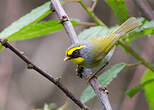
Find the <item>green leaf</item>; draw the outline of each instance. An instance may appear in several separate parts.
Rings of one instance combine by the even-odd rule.
[[[48,108],[51,110],[56,108],[58,106],[54,103],[52,103],[48,105]]]
[[[125,0],[105,0],[105,1],[112,9],[112,10],[118,21],[118,24],[120,24],[127,20],[129,18],[128,9],[124,1]]]
[[[56,108],[58,106],[54,103],[50,103],[52,104],[44,104],[43,110],[51,110]]]
[[[31,12],[26,15],[22,17],[18,20],[13,23],[7,28],[3,30],[0,34],[0,38],[6,38],[17,32],[21,29],[25,27],[33,24],[39,21],[49,14],[50,12],[51,14],[50,7],[50,2],[48,2],[39,7],[31,11]]]
[[[122,69],[126,67],[126,64],[124,63],[120,63],[122,64],[117,64],[112,67],[103,73],[98,77],[98,80],[101,85],[105,87],[115,78]],[[92,88],[90,87],[92,86],[88,86],[83,92],[80,98],[80,100],[84,103],[85,103],[91,99],[96,96],[96,95]]]
[[[105,26],[101,27],[103,26],[96,26],[86,29],[83,31],[78,35],[78,39],[81,41],[85,40],[91,37],[97,36],[101,36],[104,37],[104,36],[109,34],[110,33],[114,30],[116,30],[114,29],[118,27],[116,26],[112,28],[108,28]]]
[[[18,20],[13,23],[2,31],[0,34],[0,38],[7,38],[9,42],[10,39],[9,38],[13,39],[12,38],[8,36],[12,36],[11,35],[16,33],[22,29],[27,28],[36,23],[45,17],[50,13],[51,13],[50,8],[50,2],[48,2],[46,3],[41,6],[37,8],[36,8],[29,13],[22,17]],[[0,43],[0,49],[1,51],[3,47]]]
[[[150,106],[150,110],[154,110],[154,82],[152,82],[144,86],[145,94],[145,96]],[[145,74],[142,79],[142,83],[143,82],[153,79],[151,78],[154,78],[154,72],[150,71],[152,70],[147,70],[145,73]]]
[[[60,24],[58,20],[51,20],[49,21],[45,21],[38,23],[32,24],[32,25],[22,29],[8,37],[9,41],[20,40],[30,39],[33,38],[49,34],[49,33],[53,33],[61,30],[64,29],[63,25]],[[79,25],[79,22],[76,20],[71,20],[73,25]]]
[[[154,80],[154,78],[150,79],[146,81],[145,81],[142,83],[131,89],[127,91],[126,90],[126,94],[131,97],[132,97],[138,92],[145,86],[153,82]]]
[[[117,77],[118,73],[123,69],[125,68],[127,64],[123,63],[119,63],[121,64],[117,64],[111,67],[113,68],[109,69],[103,73],[99,76],[98,80],[101,85],[105,87],[116,77]]]

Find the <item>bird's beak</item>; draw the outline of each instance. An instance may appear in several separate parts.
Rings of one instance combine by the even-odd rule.
[[[71,59],[72,58],[68,56],[64,58],[64,61],[67,61]]]

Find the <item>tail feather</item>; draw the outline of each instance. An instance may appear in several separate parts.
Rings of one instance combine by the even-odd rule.
[[[132,17],[130,18],[121,25],[107,37],[104,38],[105,42],[106,40],[104,47],[106,49],[104,49],[107,54],[114,45],[116,41],[120,39],[120,37],[124,35],[134,29],[138,26],[142,24],[138,21],[137,20],[135,17]]]
[[[138,20],[134,17],[129,18],[127,21],[126,21],[117,29],[113,32],[112,33],[112,34],[116,34],[120,37],[124,35],[134,29],[138,26],[141,25],[141,22],[137,21]]]

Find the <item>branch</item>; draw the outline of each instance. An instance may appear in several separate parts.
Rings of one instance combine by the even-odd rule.
[[[52,82],[64,92],[66,96],[67,96],[82,109],[85,110],[90,110],[84,105],[86,104],[84,104],[76,97],[66,88],[64,87],[62,83],[59,82],[59,79],[56,79],[52,77],[52,75],[44,71],[34,64],[32,63],[30,59],[23,54],[24,53],[20,51],[8,42],[7,39],[0,39],[0,43],[6,48],[8,48],[13,52],[19,57],[27,64],[27,68],[30,69],[32,69],[36,71],[42,75],[50,81]]]
[[[78,41],[78,39],[73,27],[67,15],[61,5],[59,1],[60,0],[51,0],[53,6],[55,10],[56,11],[61,23],[63,24],[66,31],[69,37],[72,42],[73,43],[77,43]],[[92,87],[100,100],[105,110],[112,110],[110,103],[108,99],[108,97],[106,93],[104,91],[100,90],[101,85],[98,82],[95,77],[93,78],[89,81],[89,82]],[[85,69],[83,75],[84,73],[84,75],[87,79],[92,73],[93,72],[89,69]],[[93,17],[93,14],[92,15]],[[102,24],[103,26],[103,23]]]
[[[64,25],[64,28],[68,35],[71,40],[72,43],[77,43],[78,41],[77,35],[73,27],[71,22],[70,21],[69,17],[68,16],[65,12],[60,3],[59,0],[51,0],[53,7],[55,10],[57,14],[60,21],[60,23]]]
[[[83,26],[97,26],[96,23],[86,22],[84,22],[80,21],[79,24]]]
[[[141,12],[143,12],[143,14],[146,18],[150,20],[154,19],[154,13],[152,9],[147,0],[135,0],[136,3],[139,8],[140,8]]]
[[[108,97],[108,96],[105,91],[104,91],[101,89],[102,87],[98,82],[95,76],[94,79],[93,77],[90,81],[89,80],[90,84],[94,90],[97,95],[97,96],[101,102],[104,108],[104,110],[112,110]],[[89,69],[85,69],[84,71],[84,75],[88,77],[89,75],[93,74],[91,70]]]

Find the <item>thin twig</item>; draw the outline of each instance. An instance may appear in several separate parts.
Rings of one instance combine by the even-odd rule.
[[[91,7],[91,9],[93,12],[95,8],[98,1],[99,0],[95,0],[94,2],[93,0],[93,3]]]
[[[6,48],[8,48],[13,52],[19,57],[27,64],[27,68],[30,69],[32,69],[36,71],[42,75],[50,81],[52,82],[64,92],[66,96],[67,96],[82,109],[86,110],[90,110],[84,105],[86,104],[84,104],[76,97],[66,88],[64,87],[62,83],[60,83],[59,79],[53,78],[54,77],[50,74],[44,71],[34,64],[32,63],[30,59],[23,54],[23,52],[22,52],[9,43],[6,39],[0,39],[0,43]]]
[[[55,10],[56,11],[61,23],[63,24],[66,31],[68,35],[72,42],[73,43],[77,43],[78,41],[78,39],[73,27],[67,15],[59,2],[59,0],[51,0],[53,6]],[[95,77],[93,78],[91,78],[89,82],[90,82],[90,84],[94,90],[101,102],[105,110],[112,110],[107,94],[103,91],[100,90],[101,86],[98,82]],[[92,73],[91,69],[85,69],[83,75],[84,73],[84,76],[88,78]],[[64,19],[65,18],[67,19]]]
[[[90,9],[92,8],[90,8],[81,0],[79,0],[80,5],[83,7],[88,14],[94,21],[97,25],[107,26],[92,12],[94,11]]]
[[[128,63],[126,67],[132,67],[137,66],[141,64],[141,62],[136,62],[138,63],[129,64]]]
[[[65,5],[63,4],[75,3],[79,1],[80,0],[68,0],[66,1],[61,1],[61,4]]]
[[[96,26],[96,23],[86,22],[81,22],[83,21],[79,22],[80,25],[85,26]]]
[[[147,0],[135,0],[135,1],[137,5],[140,9],[143,14],[143,17],[144,15],[147,19],[151,20],[154,19],[154,13],[152,9]]]
[[[121,40],[120,39],[119,43],[122,47],[126,49],[129,53],[139,61],[142,63],[140,64],[142,64],[146,67],[153,71],[154,71],[154,66],[153,66],[144,59],[139,55],[131,48],[125,43]]]

